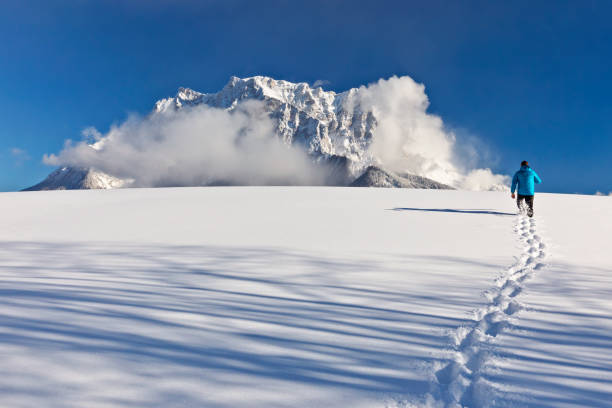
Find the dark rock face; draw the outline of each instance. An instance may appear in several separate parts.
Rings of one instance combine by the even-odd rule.
[[[350,184],[351,187],[371,187],[394,188],[407,188],[430,189],[454,189],[449,186],[424,177],[408,174],[404,174],[400,175],[387,171],[375,166],[371,166],[366,169],[364,173]]]

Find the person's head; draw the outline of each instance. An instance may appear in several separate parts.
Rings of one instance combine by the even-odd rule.
[[[527,161],[525,160],[521,162],[521,166],[527,166],[529,165]]]

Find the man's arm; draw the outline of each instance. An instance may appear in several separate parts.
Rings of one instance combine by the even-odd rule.
[[[536,172],[535,171],[533,172],[534,176],[534,181],[538,184],[542,182],[542,181]]]
[[[512,180],[511,191],[511,193],[514,199],[514,195],[518,182],[518,177],[517,173],[515,173]]]

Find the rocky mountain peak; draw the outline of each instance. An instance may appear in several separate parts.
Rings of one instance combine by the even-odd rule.
[[[231,111],[241,102],[247,100],[262,101],[265,110],[274,123],[276,135],[285,143],[305,150],[315,163],[333,163],[333,168],[342,176],[333,178],[345,180],[346,185],[355,180],[370,166],[377,164],[369,149],[373,139],[373,133],[378,123],[373,111],[362,111],[359,101],[359,94],[355,88],[342,93],[324,90],[320,87],[313,88],[305,82],[297,83],[261,76],[242,78],[232,76],[224,87],[217,93],[202,93],[186,87],[179,88],[175,96],[157,101],[151,115],[163,115],[196,106],[203,106]],[[47,180],[30,189],[77,188],[113,188],[127,185],[123,181],[91,169],[61,168],[52,173]],[[370,184],[405,187],[416,185],[433,186],[427,179],[423,185],[419,179],[412,183],[403,178],[397,182],[397,175],[385,174],[371,168],[358,184],[363,185]],[[102,139],[91,148],[100,148],[103,143]]]

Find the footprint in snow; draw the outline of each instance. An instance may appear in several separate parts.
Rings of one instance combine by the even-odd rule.
[[[469,370],[473,372],[477,372],[485,365],[490,353],[484,350],[480,350],[473,354],[469,359],[466,364],[466,366]]]
[[[516,296],[520,293],[522,289],[521,288],[517,283],[513,281],[509,281],[500,291],[501,294],[508,297],[512,297],[511,298]]]
[[[520,287],[516,287],[514,291],[508,295],[508,296],[512,298],[515,297],[522,292],[522,288]]]
[[[437,380],[439,384],[449,384],[453,382],[461,373],[465,369],[462,365],[458,363],[453,361],[435,373]]]
[[[504,312],[508,315],[512,315],[522,310],[523,306],[515,300],[513,299],[508,305],[505,309]]]
[[[505,320],[503,320],[498,322],[490,324],[488,328],[485,332],[488,336],[495,337],[502,333],[506,328],[510,327],[510,323]]]
[[[475,322],[471,329],[464,326],[459,328],[455,331],[454,340],[455,357],[443,367],[434,373],[446,406],[472,406],[476,401],[478,390],[484,385],[480,372],[486,367],[490,352],[486,344],[491,343],[494,338],[513,325],[510,322],[511,316],[524,309],[523,305],[514,298],[524,291],[522,283],[546,265],[540,261],[546,256],[544,244],[535,229],[536,221],[521,216],[515,225],[513,229],[522,242],[527,243],[520,256],[516,257],[516,263],[495,280],[495,287],[484,293],[490,304],[474,311]],[[486,406],[485,402],[478,402],[477,406]]]
[[[532,274],[531,272],[528,271],[524,272],[516,277],[516,281],[520,283],[522,283],[529,278],[531,278]]]

